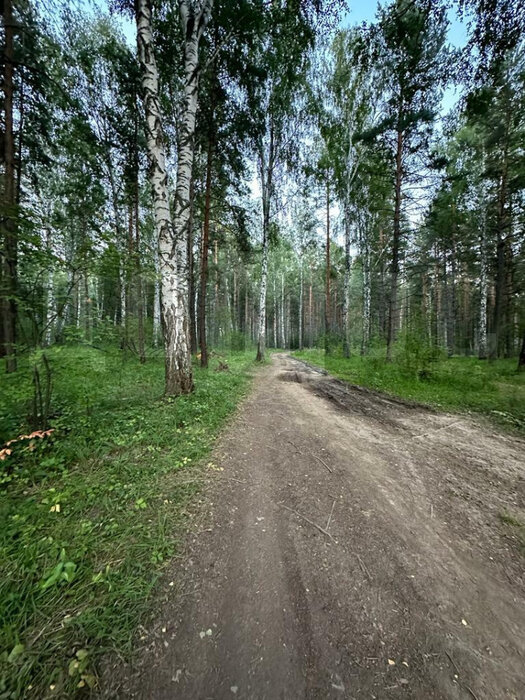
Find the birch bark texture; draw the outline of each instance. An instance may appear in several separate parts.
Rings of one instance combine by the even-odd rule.
[[[179,0],[179,13],[184,40],[184,93],[178,128],[178,154],[173,223],[174,227],[174,242],[173,247],[179,268],[181,272],[180,278],[181,296],[185,302],[186,312],[181,330],[185,338],[184,356],[189,359],[191,372],[191,358],[189,294],[188,245],[191,233],[192,177],[195,148],[194,142],[196,115],[198,104],[199,64],[199,43],[211,15],[212,0]],[[204,345],[203,366],[207,366],[207,353]],[[205,340],[205,336],[201,336],[201,342]]]
[[[265,144],[262,138],[259,143],[259,166],[262,195],[263,223],[263,237],[261,271],[261,280],[259,298],[259,314],[256,361],[260,362],[264,361],[266,342],[266,301],[268,270],[270,211],[271,201],[273,190],[273,175],[275,160],[273,121],[270,117],[268,154],[266,154]]]
[[[141,69],[143,94],[146,119],[146,139],[150,166],[149,177],[153,193],[154,216],[158,242],[161,312],[165,352],[165,392],[169,397],[189,393],[193,390],[190,337],[188,259],[187,245],[191,212],[190,187],[194,153],[195,118],[198,99],[198,44],[211,13],[211,0],[199,2],[179,1],[179,12],[184,38],[184,65],[185,77],[184,94],[180,117],[177,174],[173,223],[171,217],[165,149],[159,94],[159,77],[155,58],[151,19],[151,0],[135,0],[138,56]]]
[[[487,359],[488,347],[487,322],[488,275],[487,234],[487,227],[485,203],[486,199],[480,198],[481,217],[480,228],[480,287],[479,310],[479,324],[478,359]]]

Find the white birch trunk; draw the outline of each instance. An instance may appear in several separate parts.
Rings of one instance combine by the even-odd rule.
[[[262,195],[263,219],[263,239],[261,273],[261,281],[259,299],[259,312],[258,327],[257,350],[256,361],[263,361],[265,352],[266,340],[266,302],[268,267],[269,239],[270,210],[272,190],[273,162],[274,155],[273,150],[273,127],[270,125],[270,140],[268,161],[266,161],[264,144],[261,140],[259,147],[259,160],[260,176]]]
[[[304,301],[303,278],[303,273],[302,254],[301,256],[299,272],[300,274],[299,299],[299,308],[298,315],[299,313],[298,326],[298,340],[299,350],[303,350],[303,307]]]
[[[281,337],[282,347],[286,349],[285,317],[285,292],[284,294],[285,287],[285,281],[284,272],[281,275],[281,314],[280,318],[281,324]]]
[[[480,237],[480,256],[481,260],[480,283],[479,327],[478,355],[479,359],[486,359],[488,350],[487,323],[487,308],[488,286],[488,263],[486,233],[486,215],[485,204],[483,203],[482,219]]]
[[[126,285],[125,278],[125,271],[122,266],[119,271],[119,283],[120,299],[120,312],[121,326],[124,327],[126,320],[126,298],[125,289]]]
[[[160,295],[160,285],[158,280],[155,280],[154,294],[153,323],[153,346],[158,348],[158,345],[161,327],[161,318]]]
[[[81,297],[80,284],[82,278],[78,277],[76,283],[76,324],[76,328],[79,329],[81,324]]]
[[[52,271],[47,273],[45,315],[43,320],[44,336],[44,344],[47,348],[51,345],[53,337],[53,320],[56,315],[55,305],[54,284],[53,275]]]
[[[262,262],[261,269],[261,280],[259,300],[258,338],[257,360],[263,362],[266,342],[266,297],[267,285],[268,263],[268,236],[266,231],[264,231],[263,240]]]
[[[347,201],[345,207],[345,223],[344,246],[345,253],[344,258],[344,273],[343,296],[342,318],[343,334],[343,354],[345,358],[350,358],[350,340],[349,317],[349,300],[350,282],[351,266],[350,243],[350,219],[349,202]]]
[[[273,330],[274,349],[278,347],[278,337],[277,333],[278,313],[278,308],[276,286],[276,276],[274,273],[273,280],[273,287],[274,307]]]
[[[366,355],[369,349],[371,317],[371,278],[369,233],[368,229],[365,229],[361,255],[363,263],[363,320],[362,341],[361,354]]]
[[[171,219],[165,151],[159,95],[158,74],[154,53],[150,0],[137,0],[136,11],[138,56],[141,69],[146,119],[146,136],[150,170],[150,181],[153,192],[154,212],[159,254],[159,267],[161,278],[161,311],[163,323],[165,354],[165,395],[177,395],[191,392],[193,388],[190,339],[188,262],[187,257],[190,215],[190,185],[194,153],[193,142],[198,95],[198,45],[211,11],[211,0],[201,2],[179,1],[179,10],[184,38],[184,66],[185,76],[184,97],[179,128],[179,147],[173,225]]]

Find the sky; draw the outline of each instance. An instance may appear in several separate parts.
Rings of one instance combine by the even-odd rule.
[[[350,26],[374,19],[376,12],[379,3],[368,0],[356,0],[350,3],[350,8],[343,20],[342,24],[345,26]],[[448,37],[450,42],[457,48],[461,48],[466,44],[467,38],[467,31],[466,24],[460,21],[454,9],[450,9],[448,15],[450,23]]]

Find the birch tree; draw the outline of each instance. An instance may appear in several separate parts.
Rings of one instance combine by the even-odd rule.
[[[199,44],[211,15],[212,7],[212,0],[179,0],[179,12],[184,43],[184,91],[178,126],[177,139],[178,150],[177,171],[174,205],[174,246],[179,274],[178,297],[182,313],[178,314],[176,336],[181,338],[178,354],[180,358],[181,390],[174,393],[186,393],[192,389],[191,368],[191,356],[188,283],[189,279],[188,260],[188,242],[191,235],[192,175],[195,152],[195,127],[198,102],[199,70]]]
[[[194,153],[195,120],[198,101],[198,55],[199,43],[211,12],[211,0],[199,2],[180,0],[179,11],[184,43],[184,91],[179,121],[177,173],[174,202],[173,223],[171,217],[166,160],[159,92],[159,77],[155,57],[151,18],[151,4],[149,0],[137,0],[136,11],[138,55],[142,73],[143,98],[146,116],[146,136],[150,167],[150,180],[153,193],[153,202],[159,254],[159,271],[161,279],[161,311],[165,352],[165,394],[171,396],[192,392],[193,387],[191,356],[188,287],[188,242],[191,204],[190,190]]]

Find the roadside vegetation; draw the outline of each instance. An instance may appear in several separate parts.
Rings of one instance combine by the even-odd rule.
[[[504,512],[500,513],[500,519],[509,529],[509,534],[511,537],[516,539],[523,554],[525,555],[525,522],[505,510]]]
[[[350,383],[364,386],[404,398],[431,405],[444,410],[459,411],[470,411],[482,414],[498,422],[525,434],[525,373],[516,373],[516,360],[501,359],[493,361],[481,360],[474,357],[448,357],[438,352],[432,356],[414,352],[399,352],[392,363],[384,363],[384,349],[372,350],[368,357],[355,354],[348,358],[344,357],[342,351],[335,349],[328,354],[318,348],[294,352],[294,356],[325,369],[335,376]]]
[[[52,432],[35,431],[41,400],[35,397],[35,367],[41,371],[41,394],[46,385],[41,352],[22,359],[17,374],[0,375],[0,436],[4,450],[0,464],[0,697],[72,697],[75,688],[95,686],[98,658],[111,651],[125,654],[130,651],[134,632],[150,604],[150,594],[167,560],[176,554],[179,540],[191,517],[188,508],[198,492],[203,471],[214,467],[203,460],[217,434],[247,388],[254,351],[211,356],[209,370],[195,369],[195,392],[176,399],[163,399],[164,359],[160,356],[141,366],[135,358],[124,361],[118,349],[101,350],[79,345],[46,349],[52,383],[46,424]],[[26,435],[19,440],[5,447],[6,440]]]

